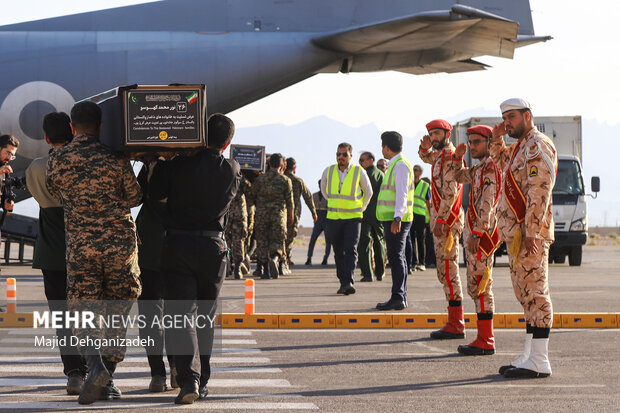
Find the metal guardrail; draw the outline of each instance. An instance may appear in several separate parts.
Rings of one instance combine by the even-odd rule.
[[[24,259],[25,247],[29,245],[34,247],[35,242],[38,230],[38,219],[27,216],[16,214],[12,214],[7,216],[1,228],[2,238],[4,242],[4,260],[5,264],[15,263],[15,261],[20,264],[32,264],[32,259]],[[11,244],[18,244],[18,257],[16,260],[11,258]]]

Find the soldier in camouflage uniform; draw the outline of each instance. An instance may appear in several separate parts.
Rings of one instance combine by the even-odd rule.
[[[490,355],[495,353],[495,343],[493,329],[494,300],[492,290],[492,279],[493,255],[500,243],[495,212],[501,186],[502,175],[489,156],[488,144],[493,129],[484,124],[467,128],[468,141],[472,158],[479,160],[478,164],[469,168],[464,166],[463,156],[467,150],[467,144],[461,143],[456,149],[453,160],[456,179],[460,184],[470,184],[470,193],[464,233],[464,244],[467,261],[467,287],[469,295],[474,301],[477,315],[477,337],[471,344],[458,346],[458,352],[465,355]]]
[[[72,129],[75,136],[72,142],[50,154],[47,172],[47,184],[51,193],[61,199],[64,211],[67,246],[67,296],[70,310],[92,310],[96,315],[115,314],[126,315],[141,291],[138,262],[136,228],[129,208],[139,205],[142,199],[142,192],[128,160],[114,153],[99,142],[98,137],[101,127],[101,109],[93,102],[79,102],[71,110]],[[85,355],[89,370],[88,377],[83,386],[78,401],[82,404],[90,404],[100,398],[119,398],[120,393],[110,380],[118,362],[124,359],[125,346],[101,347],[101,352],[96,346],[87,344],[79,349]],[[79,337],[96,339],[125,338],[126,329],[121,327],[102,330],[76,329],[75,334]]]
[[[293,224],[294,217],[293,204],[293,194],[291,181],[283,175],[284,166],[282,154],[276,153],[269,158],[269,170],[264,174],[258,177],[254,183],[249,197],[250,203],[256,205],[255,224],[255,230],[257,242],[257,260],[262,279],[278,278],[279,270],[279,263],[285,256],[285,243],[287,231],[287,227]]]
[[[296,169],[296,162],[294,158],[290,157],[286,159],[286,170],[285,175],[291,180],[293,189],[294,213],[294,222],[288,231],[286,245],[286,253],[289,266],[294,264],[291,260],[291,255],[293,243],[298,233],[298,228],[301,211],[301,196],[303,195],[304,200],[312,215],[313,221],[316,222],[318,218],[311,192],[309,190],[302,179],[295,175]]]
[[[459,254],[459,241],[464,225],[463,211],[461,207],[462,193],[462,186],[455,180],[452,158],[455,148],[449,140],[452,127],[446,120],[433,120],[426,125],[429,135],[425,135],[420,145],[419,156],[423,161],[432,165],[431,174],[432,206],[431,210],[430,225],[434,235],[438,279],[443,286],[444,293],[448,302],[448,323],[441,329],[431,333],[431,338],[438,339],[452,339],[465,338],[464,312],[462,302],[462,290],[459,272],[458,260]]]
[[[243,176],[237,193],[231,202],[229,209],[229,219],[225,233],[226,242],[231,247],[232,263],[232,271],[235,279],[242,279],[242,274],[241,267],[245,257],[245,249],[246,239],[248,235],[248,213],[245,193],[251,189],[248,182]],[[247,268],[242,271],[247,274]]]
[[[552,190],[556,177],[558,161],[556,149],[552,141],[535,127],[529,103],[520,98],[513,98],[501,103],[503,122],[495,126],[490,144],[490,153],[495,164],[503,170],[504,181],[497,210],[500,237],[508,245],[512,284],[516,297],[524,309],[526,325],[526,338],[523,354],[510,364],[501,368],[500,373],[507,377],[532,378],[552,375],[548,355],[549,335],[553,320],[553,312],[547,276],[549,247],[554,240],[554,225],[552,213]],[[517,143],[506,146],[502,137],[507,133],[510,137],[518,139]]]

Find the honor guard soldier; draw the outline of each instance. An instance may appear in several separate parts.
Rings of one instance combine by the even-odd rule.
[[[453,158],[456,180],[462,184],[470,184],[469,200],[464,231],[464,245],[467,263],[467,289],[470,297],[474,300],[477,316],[477,338],[468,345],[459,345],[458,352],[465,355],[490,355],[495,353],[495,343],[493,329],[494,300],[492,290],[492,279],[493,255],[500,243],[495,210],[499,198],[502,177],[501,172],[494,164],[489,155],[488,145],[493,129],[485,124],[467,128],[468,141],[471,156],[480,162],[476,165],[468,168],[464,166],[463,156],[467,150],[467,145],[463,142],[457,147]]]
[[[230,246],[232,259],[232,273],[235,279],[243,279],[243,274],[247,274],[249,270],[244,263],[245,257],[245,250],[246,238],[248,235],[248,212],[245,193],[250,190],[250,184],[243,175],[238,190],[230,205],[229,219],[225,234],[227,244]]]
[[[351,163],[352,151],[351,145],[347,143],[339,143],[337,150],[337,163],[325,169],[321,179],[321,192],[328,202],[327,225],[327,234],[333,246],[337,273],[340,284],[337,294],[351,295],[355,293],[354,282],[354,274],[357,263],[357,250],[363,213],[369,203],[373,193],[370,182],[365,170],[360,166]]]
[[[500,367],[500,373],[507,377],[521,377],[525,378],[544,377],[552,375],[548,355],[549,335],[553,320],[553,312],[548,283],[548,258],[549,248],[554,239],[554,224],[552,214],[552,189],[554,185],[558,166],[557,152],[552,141],[535,127],[530,104],[521,98],[513,98],[505,101],[500,105],[503,121],[494,127],[490,145],[490,154],[495,164],[503,171],[504,181],[497,210],[500,239],[506,242],[509,254],[511,278],[516,297],[524,309],[526,325],[526,335],[523,353],[509,365]],[[507,147],[502,137],[506,134],[519,141]]]
[[[94,102],[84,101],[75,104],[71,111],[71,127],[75,137],[71,142],[55,150],[50,154],[47,171],[47,185],[51,193],[61,199],[64,211],[67,255],[67,298],[70,311],[92,310],[96,315],[126,316],[141,292],[141,286],[138,259],[136,227],[129,209],[139,205],[142,200],[142,191],[128,159],[111,151],[100,142],[98,137],[101,130],[101,109]],[[100,347],[90,344],[79,347],[88,364],[88,376],[81,389],[78,400],[79,404],[91,404],[97,400],[117,399],[122,396],[111,380],[117,365],[124,358],[126,347],[113,345]],[[125,338],[126,326],[92,329],[74,329],[75,336],[86,342],[112,337]]]
[[[376,304],[377,310],[401,310],[407,307],[407,281],[408,271],[405,253],[406,241],[414,218],[413,209],[414,194],[413,187],[414,177],[411,163],[402,154],[403,139],[401,135],[393,130],[381,134],[382,153],[384,157],[389,160],[388,167],[380,187],[380,192],[377,200],[376,217],[383,224],[387,248],[388,259],[391,264],[392,284],[391,296],[388,301]]]
[[[452,127],[446,120],[433,120],[426,125],[429,134],[424,136],[419,149],[419,156],[423,161],[432,165],[431,177],[432,203],[431,217],[430,222],[434,237],[434,245],[436,256],[438,277],[443,286],[444,292],[449,304],[448,309],[448,323],[441,329],[431,333],[431,338],[438,339],[456,339],[465,337],[464,314],[462,302],[462,289],[459,274],[458,260],[459,256],[459,240],[463,229],[464,221],[462,206],[462,185],[457,182],[454,173],[452,158],[455,148],[449,140]]]
[[[250,202],[256,205],[255,220],[255,231],[257,243],[257,261],[262,279],[278,278],[281,263],[285,256],[285,245],[287,230],[293,223],[294,217],[292,184],[289,178],[283,175],[284,167],[284,159],[281,154],[277,153],[271,155],[269,159],[269,170],[264,174],[259,176],[252,186],[249,198]]]
[[[313,220],[316,224],[318,218],[313,199],[312,194],[301,178],[296,175],[296,162],[294,158],[290,157],[286,159],[286,168],[285,175],[291,180],[293,191],[294,213],[294,221],[292,226],[288,228],[286,243],[286,254],[287,260],[286,265],[289,267],[294,264],[291,260],[291,256],[293,243],[298,233],[298,228],[301,211],[301,196],[303,196],[304,200],[312,215]]]

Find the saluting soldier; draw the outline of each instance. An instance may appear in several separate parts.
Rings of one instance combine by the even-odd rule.
[[[552,141],[535,127],[530,104],[519,97],[505,100],[500,106],[504,121],[494,127],[490,145],[490,153],[495,164],[503,171],[504,181],[497,210],[500,237],[508,246],[512,282],[516,297],[523,307],[526,324],[526,337],[523,353],[509,365],[500,367],[500,373],[507,377],[521,377],[525,378],[544,377],[552,375],[548,355],[549,335],[553,320],[553,313],[547,277],[549,248],[554,239],[554,226],[552,214],[552,191],[555,181],[558,162],[556,149]],[[519,140],[507,147],[502,137],[507,133],[511,137]]]
[[[257,243],[257,260],[260,271],[261,279],[278,278],[280,263],[285,257],[285,243],[287,231],[287,227],[293,224],[293,194],[291,180],[283,175],[284,165],[282,154],[276,153],[269,158],[269,170],[264,174],[259,176],[253,184],[248,198],[252,204],[256,204],[255,223],[255,231]]]
[[[456,180],[462,184],[470,184],[469,200],[464,231],[464,244],[467,261],[467,289],[470,297],[474,300],[477,316],[477,337],[471,344],[458,346],[458,352],[465,355],[490,355],[495,353],[495,344],[493,328],[494,299],[492,291],[492,277],[493,255],[500,242],[495,211],[500,192],[502,175],[489,156],[488,144],[493,129],[485,124],[467,128],[468,142],[472,158],[477,159],[479,163],[469,168],[464,165],[463,156],[467,150],[467,145],[463,142],[457,147],[453,158]]]
[[[422,138],[419,150],[419,156],[424,162],[432,165],[431,178],[432,204],[430,224],[434,237],[434,245],[436,254],[438,279],[442,283],[445,295],[448,302],[448,323],[441,329],[431,333],[431,338],[438,339],[456,339],[465,337],[464,314],[462,302],[462,289],[459,274],[458,260],[459,254],[459,241],[463,228],[464,222],[462,205],[462,185],[456,181],[452,159],[455,147],[449,140],[452,127],[446,120],[434,120],[425,125],[429,133]]]
[[[296,175],[296,162],[294,158],[290,157],[286,159],[286,169],[285,174],[291,181],[293,189],[294,215],[294,221],[292,226],[288,230],[286,244],[287,267],[295,264],[291,261],[291,256],[293,243],[298,233],[298,228],[301,211],[301,196],[303,196],[304,200],[312,215],[313,221],[317,222],[318,217],[316,211],[312,195],[302,179]]]

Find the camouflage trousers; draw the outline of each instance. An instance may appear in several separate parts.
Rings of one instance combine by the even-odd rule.
[[[294,218],[294,222],[292,226],[287,229],[286,248],[286,256],[290,262],[291,257],[292,249],[294,241],[298,234],[299,216],[296,215]]]
[[[492,278],[493,256],[487,257],[484,253],[480,253],[480,259],[478,259],[478,253],[472,253],[465,247],[467,263],[467,288],[469,296],[474,300],[476,313],[494,313],[494,298],[492,290],[493,276]],[[478,295],[478,288],[486,267],[490,269],[491,275],[485,289]],[[466,247],[471,239],[466,231],[464,239]]]
[[[246,244],[246,240],[248,237],[248,233],[246,225],[228,225],[225,234],[226,243],[230,246],[231,250],[232,262],[235,263],[240,263],[245,258]]]
[[[539,253],[536,255],[528,253],[525,247],[525,242],[523,241],[516,260],[510,255],[509,258],[511,278],[515,295],[517,299],[523,307],[526,323],[535,327],[551,328],[553,321],[553,310],[550,296],[548,280],[548,259],[550,243],[546,241],[542,241],[542,247],[539,243]],[[511,240],[505,242],[510,245]]]
[[[111,319],[113,315],[126,316],[141,292],[141,286],[135,233],[119,231],[111,234],[102,232],[93,234],[80,233],[71,237],[67,245],[67,294],[68,306],[71,311],[92,311],[95,315],[95,327],[99,325],[101,319]],[[96,340],[125,338],[126,329],[121,322],[116,326],[108,327],[74,329],[74,334],[79,338]],[[108,361],[117,363],[123,360],[126,348],[122,346],[101,346],[100,353]],[[78,346],[82,353],[87,346]]]
[[[446,300],[451,301],[461,301],[463,298],[458,262],[460,244],[459,246],[460,233],[452,232],[453,242],[452,249],[448,252],[443,252],[447,241],[447,235],[443,233],[441,237],[434,236],[434,243],[436,258],[437,273],[438,279],[443,286]]]
[[[257,213],[255,220],[255,228],[254,228],[257,245],[256,249],[257,261],[262,264],[266,264],[275,253],[284,258],[285,250],[285,244],[287,232],[286,225],[286,218],[283,212],[279,213],[275,213],[272,211],[268,211],[262,214]]]

